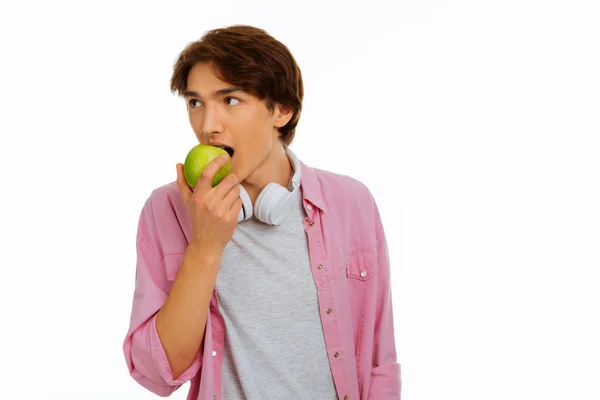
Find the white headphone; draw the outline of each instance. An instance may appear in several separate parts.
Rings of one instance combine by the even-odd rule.
[[[293,203],[293,196],[300,186],[301,168],[298,158],[289,148],[285,147],[285,150],[292,162],[293,174],[291,181],[291,191],[275,182],[272,182],[265,186],[258,196],[254,207],[248,194],[241,184],[238,184],[242,201],[242,207],[238,219],[238,223],[249,219],[254,215],[259,220],[267,224],[274,225],[278,225],[282,223],[291,210]]]

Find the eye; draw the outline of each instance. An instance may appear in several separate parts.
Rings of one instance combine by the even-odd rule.
[[[237,105],[234,103],[235,104],[228,103],[228,101],[233,100],[233,101],[237,101],[239,105],[240,100],[237,99],[233,97],[227,97],[224,101],[230,105]]]
[[[201,103],[198,100],[194,99],[193,99],[189,101],[188,104],[191,108],[197,108],[195,107],[194,107],[193,103],[196,102]]]

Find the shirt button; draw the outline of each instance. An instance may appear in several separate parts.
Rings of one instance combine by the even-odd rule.
[[[310,220],[312,221],[309,221],[308,225],[312,227],[314,225],[314,221]]]
[[[212,356],[215,357],[217,353],[217,352],[213,350],[212,352]]]
[[[349,396],[347,395],[345,395],[344,398],[344,400],[349,400]]]
[[[311,211],[312,210],[312,206],[309,204],[306,205],[307,210]]]
[[[331,314],[332,310],[330,307],[327,311],[327,314]]]
[[[360,275],[363,277],[366,277],[367,276],[367,272],[366,271],[362,271]]]
[[[323,268],[322,264],[318,264],[317,268],[320,270]]]
[[[341,355],[340,354],[339,352],[335,352],[334,355],[335,358],[337,358]]]

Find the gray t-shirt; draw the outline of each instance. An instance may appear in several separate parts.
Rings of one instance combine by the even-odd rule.
[[[300,188],[294,194],[294,207],[283,223],[276,226],[268,225],[259,221],[254,217],[238,224],[232,239],[225,249],[217,278],[216,287],[220,308],[225,324],[225,345],[223,357],[222,398],[228,400],[263,399],[290,399],[335,400],[337,396],[325,345],[324,335],[319,312],[317,291],[310,267],[307,238],[303,225],[305,214],[302,204],[302,193]]]

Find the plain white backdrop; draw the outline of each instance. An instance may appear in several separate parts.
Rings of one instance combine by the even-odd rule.
[[[402,368],[403,400],[600,399],[600,117],[599,7],[595,1],[486,1],[464,0],[288,2],[209,1],[2,2],[0,6],[0,249],[0,399],[157,399],[129,377],[122,351],[134,288],[136,228],[142,205],[153,189],[176,179],[175,165],[196,142],[182,100],[168,92],[172,66],[179,52],[209,29],[240,23],[262,27],[289,47],[302,69],[305,87],[304,109],[292,148],[306,164],[355,177],[369,186],[380,207],[390,249],[397,349]],[[185,399],[187,384],[171,397]]]

